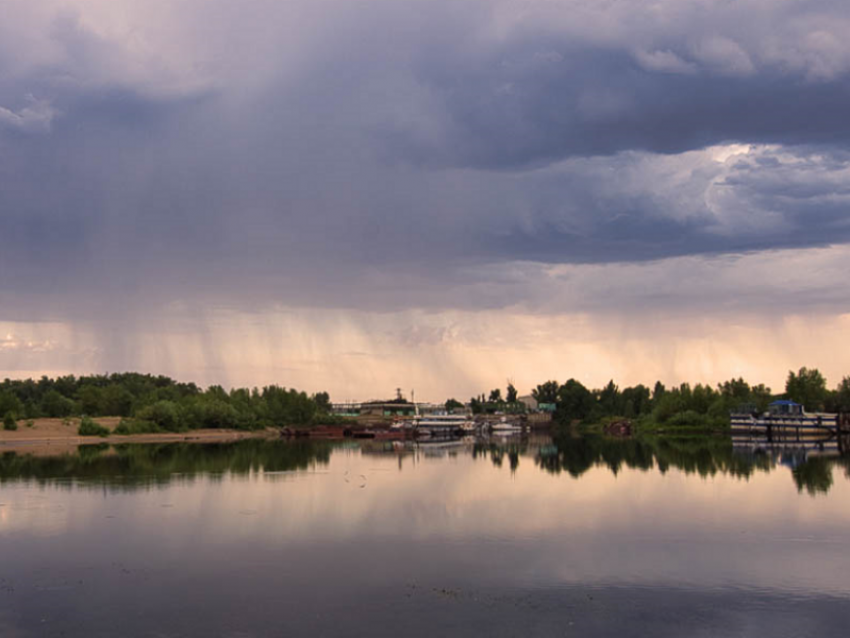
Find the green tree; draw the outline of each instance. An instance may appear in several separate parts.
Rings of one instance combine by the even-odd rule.
[[[17,430],[17,422],[14,414],[7,412],[4,417],[3,424],[3,429],[7,431],[13,431]]]
[[[329,411],[331,397],[324,391],[310,397],[301,392],[279,388],[255,389],[234,389],[228,392],[219,386],[213,386],[202,392],[194,383],[180,383],[167,377],[133,373],[79,377],[69,376],[52,379],[45,376],[38,380],[5,380],[0,383],[0,416],[11,411],[20,417],[31,419],[43,416],[63,418],[83,413],[91,415],[136,417],[142,425],[154,423],[167,429],[205,426],[251,428],[261,425],[311,424],[317,412]]]
[[[560,385],[557,381],[551,380],[537,386],[537,387],[532,390],[532,396],[539,403],[548,403],[553,404],[557,402]]]
[[[558,391],[556,406],[556,416],[560,422],[567,424],[575,420],[581,421],[587,418],[595,407],[595,403],[593,395],[585,386],[575,379],[569,379]]]
[[[101,414],[101,403],[102,389],[93,385],[86,385],[80,389],[77,395],[79,404],[80,411],[84,414],[97,415]]]
[[[287,389],[276,386],[269,386],[264,388],[261,397],[263,406],[262,415],[266,425],[278,426],[291,425],[306,425],[312,422],[316,414],[317,407],[315,401],[311,400],[305,393],[291,389]]]
[[[455,409],[463,408],[464,407],[462,403],[453,398],[451,398],[446,401],[445,406],[446,412],[450,412]]]
[[[685,411],[686,407],[679,389],[675,387],[673,390],[662,393],[657,400],[653,399],[653,413],[652,411],[653,420],[659,423],[663,423],[667,421],[677,414]]]
[[[513,383],[509,382],[507,387],[506,398],[507,403],[515,403],[517,400],[518,394],[517,390],[513,384]]]
[[[739,403],[748,402],[751,396],[751,390],[749,384],[741,378],[726,381],[718,385],[718,392],[725,398],[730,399]]]
[[[647,414],[651,411],[650,389],[640,383],[639,385],[627,388],[622,391],[623,415],[630,418],[642,415]]]
[[[33,419],[37,418],[41,416],[41,412],[37,404],[32,400],[30,399],[25,402],[23,410],[23,414],[25,418],[29,419]]]
[[[488,401],[491,403],[498,403],[502,402],[501,391],[497,388],[492,390],[491,390]]]
[[[123,417],[132,415],[134,399],[133,395],[124,385],[111,385],[101,390],[99,413],[105,416],[119,416]]]
[[[328,392],[319,392],[312,397],[316,405],[318,412],[325,414],[329,414],[331,411],[331,404],[330,397]]]
[[[763,384],[759,384],[751,387],[751,400],[755,405],[758,412],[763,413],[767,411],[769,403],[772,401],[773,397],[771,391],[771,389]]]
[[[714,390],[708,385],[697,384],[693,389],[689,406],[690,409],[700,414],[706,414],[710,406],[713,402],[716,396]]]
[[[786,394],[789,399],[801,404],[809,411],[815,411],[823,409],[823,405],[827,397],[826,381],[819,370],[802,367],[797,374],[790,370],[786,382]]]
[[[837,388],[835,394],[835,405],[837,410],[843,412],[850,412],[850,376],[845,376]]]
[[[23,413],[23,405],[19,398],[11,391],[0,392],[0,414],[5,414],[12,413],[17,415]]]
[[[66,375],[55,379],[52,383],[52,388],[61,395],[69,399],[75,395],[78,387],[78,382],[74,375]]]
[[[176,431],[180,429],[181,423],[181,416],[177,406],[173,401],[159,401],[151,405],[145,407],[137,412],[137,417],[142,420],[149,421],[156,424],[160,428],[171,431]]]
[[[56,418],[66,417],[72,415],[75,411],[76,407],[74,402],[61,394],[56,389],[52,389],[44,395],[41,404],[41,410],[47,417]]]
[[[201,427],[208,428],[230,429],[239,427],[240,423],[239,413],[235,407],[222,400],[215,398],[204,400],[201,404]]]
[[[599,408],[603,416],[610,416],[619,415],[623,413],[622,396],[613,380],[610,380],[606,387],[599,392],[598,399]]]

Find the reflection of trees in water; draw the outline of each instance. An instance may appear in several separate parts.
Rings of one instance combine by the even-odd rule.
[[[54,483],[70,485],[69,479],[73,479],[76,484],[102,486],[118,489],[129,489],[170,483],[176,479],[190,481],[199,476],[219,477],[223,474],[244,475],[254,472],[283,472],[308,469],[329,462],[333,444],[321,441],[269,441],[255,439],[227,443],[205,444],[181,443],[155,444],[128,444],[111,447],[107,445],[81,446],[76,453],[58,456],[44,457],[6,452],[0,458],[0,483],[15,480],[33,480],[46,484]]]
[[[813,457],[798,465],[792,469],[792,475],[799,491],[802,492],[804,488],[809,494],[814,496],[819,493],[827,494],[833,483],[833,467],[834,461],[823,457]]]
[[[519,465],[519,456],[520,458],[519,450],[515,447],[508,450],[508,455],[510,466],[512,472],[516,472]]]
[[[298,471],[328,464],[333,451],[361,450],[358,443],[303,440],[288,441],[251,439],[236,442],[208,444],[180,443],[123,445],[112,447],[106,444],[83,446],[76,453],[47,457],[11,452],[0,454],[0,484],[14,480],[29,480],[44,484],[96,486],[119,490],[128,490],[167,484],[177,481],[190,482],[202,476],[214,481],[226,473],[242,476],[261,471],[268,473]],[[822,457],[788,452],[778,455],[759,450],[745,451],[733,448],[730,439],[719,437],[666,437],[619,440],[596,436],[561,435],[554,438],[542,437],[505,442],[479,441],[470,449],[473,458],[488,461],[498,468],[508,465],[512,473],[517,472],[523,456],[532,458],[538,467],[554,474],[566,473],[577,478],[593,467],[606,467],[616,475],[624,467],[646,471],[655,469],[663,474],[671,468],[706,477],[722,473],[746,479],[759,471],[768,472],[779,464],[788,466],[799,491],[814,495],[828,492],[833,483],[835,466],[843,467],[845,476],[850,480],[850,457]],[[382,453],[402,456],[392,445],[382,447]]]
[[[487,442],[480,441],[475,443],[472,449],[472,455],[474,459],[483,458],[489,458],[492,463],[495,467],[502,467],[504,462],[505,456],[507,456],[510,468],[512,472],[516,472],[519,466],[521,455],[526,455],[528,451],[528,443],[526,439],[520,441],[507,443]]]
[[[535,459],[536,464],[546,471],[557,474],[564,471],[577,478],[593,467],[604,466],[616,475],[623,466],[644,471],[656,468],[662,475],[671,468],[708,478],[720,473],[747,479],[757,471],[769,472],[775,465],[774,458],[762,451],[744,452],[734,449],[730,439],[717,437],[663,437],[647,439],[613,439],[596,436],[578,436],[563,435],[554,438],[552,446],[540,448]],[[826,493],[833,483],[833,466],[844,465],[846,475],[850,479],[850,462],[846,457],[832,458],[813,456],[802,456],[791,469],[799,491],[805,489],[809,494]]]
[[[542,468],[553,473],[566,472],[575,477],[579,477],[592,467],[599,465],[605,466],[616,475],[624,466],[647,471],[657,466],[663,474],[671,464],[666,456],[659,455],[657,447],[647,441],[634,439],[617,440],[600,437],[581,437],[563,436],[554,438],[554,445],[548,448],[542,448],[536,459],[536,463]]]

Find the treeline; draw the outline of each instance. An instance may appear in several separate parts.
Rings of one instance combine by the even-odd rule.
[[[576,379],[571,379],[562,384],[556,381],[549,381],[534,388],[531,395],[540,404],[555,405],[554,419],[561,424],[584,423],[593,424],[616,418],[636,419],[645,423],[669,426],[689,426],[722,427],[728,425],[730,413],[737,411],[764,413],[771,402],[778,399],[789,399],[802,404],[808,412],[822,411],[833,412],[850,411],[850,377],[845,377],[835,389],[829,389],[825,378],[819,370],[802,367],[798,372],[789,371],[784,392],[775,393],[763,384],[751,385],[742,378],[729,380],[716,386],[684,383],[669,388],[659,381],[651,388],[641,384],[621,389],[612,380],[602,389],[589,389]],[[475,412],[514,411],[517,407],[515,390],[510,385],[509,394],[513,402],[502,401],[500,390],[493,390],[486,401],[484,395],[472,399],[471,406]]]
[[[489,395],[482,394],[470,399],[469,406],[474,414],[490,414],[499,413],[514,414],[526,412],[526,405],[518,400],[518,392],[512,382],[508,381],[505,395],[503,396],[499,387],[490,391]],[[462,405],[451,398],[446,404],[446,408],[450,411],[453,407]]]
[[[243,388],[228,391],[218,385],[203,389],[192,383],[180,383],[168,377],[133,373],[75,377],[71,375],[55,378],[42,377],[38,380],[6,380],[0,383],[0,415],[16,419],[113,416],[128,417],[123,429],[140,432],[159,429],[171,431],[204,428],[256,429],[269,426],[308,425],[316,422],[329,420],[330,397],[324,392],[309,396],[305,393],[276,386],[249,389]]]
[[[559,423],[568,424],[576,422],[597,423],[614,418],[639,419],[645,422],[671,426],[691,426],[720,427],[728,424],[730,412],[749,405],[753,411],[765,411],[772,398],[771,390],[762,384],[751,387],[744,379],[735,379],[720,384],[715,388],[708,385],[698,384],[693,387],[687,383],[669,388],[659,381],[651,389],[641,384],[621,389],[611,380],[604,388],[591,390],[575,379],[571,379],[562,385],[550,381],[535,388],[532,394],[539,402],[556,404],[555,418]]]

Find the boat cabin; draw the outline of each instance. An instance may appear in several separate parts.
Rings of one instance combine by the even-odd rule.
[[[770,416],[803,416],[803,406],[793,401],[787,400],[778,400],[769,404],[768,409]]]

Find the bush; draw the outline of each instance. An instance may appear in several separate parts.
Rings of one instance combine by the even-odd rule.
[[[182,425],[182,421],[178,407],[174,402],[166,400],[161,400],[138,411],[137,416],[138,420],[150,422],[163,429],[174,432],[179,430]]]
[[[190,429],[196,429],[209,428],[213,429],[230,428],[234,429],[238,427],[240,422],[239,413],[232,405],[218,398],[204,396],[195,399],[187,405],[184,411],[186,423]]]
[[[689,410],[674,415],[666,421],[665,425],[679,427],[696,427],[717,428],[728,427],[729,421],[728,416],[724,417],[717,417],[696,412],[697,411]]]
[[[34,422],[32,419],[28,419],[25,424],[27,428],[33,428],[34,426]]]
[[[75,411],[75,403],[55,390],[52,390],[46,393],[41,403],[41,411],[48,417],[55,418],[59,418],[71,416]]]
[[[0,414],[7,415],[7,414],[18,415],[22,413],[23,405],[17,396],[13,393],[9,391],[0,392]]]
[[[707,420],[706,416],[693,410],[687,410],[673,415],[667,419],[666,424],[672,426],[704,426],[707,424]]]
[[[7,413],[4,418],[3,423],[3,429],[7,431],[13,431],[17,430],[17,423],[15,417],[12,413]]]
[[[163,430],[154,422],[134,419],[128,419],[124,418],[115,429],[113,433],[120,435],[146,434],[153,433],[158,433]]]
[[[78,428],[78,434],[81,436],[96,436],[105,437],[109,435],[111,431],[97,423],[88,417],[83,417]]]

